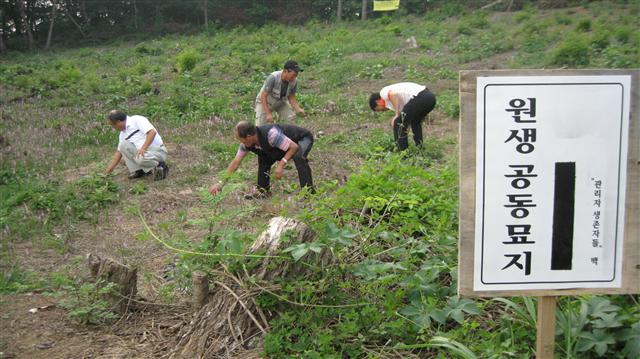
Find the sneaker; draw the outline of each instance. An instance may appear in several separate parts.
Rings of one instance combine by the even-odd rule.
[[[167,162],[162,161],[160,164],[163,166],[164,170],[165,179],[168,176],[169,172],[169,168],[167,164],[165,163]]]
[[[154,170],[154,180],[157,181],[165,179],[168,175],[169,169],[165,162],[163,161],[162,160]]]
[[[141,169],[140,169],[135,172],[129,175],[128,178],[129,179],[136,179],[144,177],[151,174],[151,172],[147,173],[146,173]]]
[[[249,193],[244,196],[244,198],[249,200],[256,199],[265,199],[271,196],[271,191],[257,190],[255,192]]]

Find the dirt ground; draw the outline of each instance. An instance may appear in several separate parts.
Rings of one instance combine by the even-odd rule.
[[[41,293],[28,293],[30,294],[8,296],[3,298],[0,320],[0,359],[14,358],[35,359],[70,358],[153,358],[160,357],[167,351],[170,340],[166,340],[164,336],[170,336],[185,319],[184,308],[163,307],[151,308],[132,313],[109,327],[94,327],[76,324],[69,319],[66,310],[58,307],[54,298]]]

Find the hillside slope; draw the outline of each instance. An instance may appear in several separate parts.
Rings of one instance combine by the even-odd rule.
[[[170,351],[178,325],[190,319],[185,305],[193,270],[239,274],[256,263],[250,259],[202,256],[171,250],[153,238],[144,225],[175,248],[204,253],[242,253],[272,216],[284,215],[304,220],[320,235],[316,247],[331,249],[336,264],[287,281],[255,284],[272,287],[274,293],[262,292],[254,298],[263,310],[278,313],[260,350],[270,357],[338,358],[349,357],[451,357],[453,352],[464,357],[532,357],[535,344],[535,319],[528,310],[534,302],[519,297],[509,303],[456,297],[458,70],[469,69],[556,68],[640,68],[640,20],[638,3],[594,2],[587,7],[543,11],[532,8],[513,13],[472,12],[454,16],[438,11],[423,17],[386,17],[374,21],[333,24],[311,22],[301,26],[242,27],[191,36],[174,35],[139,42],[118,40],[99,46],[34,54],[11,54],[0,61],[0,223],[2,228],[0,324],[0,358],[127,357],[160,357]],[[231,130],[237,121],[253,119],[253,100],[266,74],[277,69],[290,57],[306,68],[299,78],[299,101],[309,115],[294,122],[312,130],[317,138],[310,159],[319,194],[305,198],[298,197],[296,170],[290,166],[269,200],[247,201],[242,196],[255,184],[256,159],[250,158],[220,196],[212,197],[205,190],[223,171],[238,149]],[[557,352],[575,358],[639,356],[640,312],[637,296],[562,298],[558,315]],[[124,166],[107,178],[98,175],[107,165],[118,138],[106,122],[106,113],[113,107],[150,117],[167,143],[171,173],[167,181],[127,181]],[[422,150],[411,147],[407,157],[394,153],[388,114],[374,114],[367,106],[368,93],[400,80],[425,84],[437,94],[438,105],[425,124],[426,144]],[[148,303],[144,310],[113,322],[85,278],[84,254],[105,255],[139,268],[139,291]],[[413,36],[419,47],[411,49],[405,40]],[[311,247],[302,247],[297,254],[314,255]],[[31,315],[27,309],[54,305]]]

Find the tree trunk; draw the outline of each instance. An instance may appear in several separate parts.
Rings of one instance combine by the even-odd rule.
[[[50,24],[47,36],[47,42],[46,40],[45,50],[48,50],[50,47],[54,24],[56,13],[56,2],[52,0],[52,7],[50,19]]]
[[[134,298],[137,292],[137,269],[129,267],[107,258],[101,258],[97,255],[89,254],[87,257],[87,262],[92,276],[97,279],[102,279],[108,282],[117,284],[117,293],[111,294],[104,298],[110,303],[112,311],[122,314],[126,312],[130,304],[130,300]]]
[[[156,1],[155,4],[155,19],[154,23],[156,31],[158,31],[160,30],[161,22],[161,14],[159,1]]]
[[[4,9],[0,7],[0,54],[4,54],[7,53],[7,50],[4,39],[5,24],[4,15]]]
[[[82,29],[82,28],[80,25],[69,12],[68,9],[65,8],[65,12],[67,16],[77,28],[83,38],[86,38],[86,35]]]
[[[361,18],[362,20],[366,20],[367,18],[367,0],[362,0],[362,9]]]
[[[204,18],[204,24],[205,28],[208,27],[208,2],[207,0],[203,0],[203,4]]]
[[[31,30],[31,26],[28,20],[28,18],[26,12],[25,0],[18,0],[17,2],[19,9],[20,13],[21,21],[25,29],[27,34],[28,40],[29,49],[32,50],[34,49],[34,40],[33,35]]]
[[[189,323],[182,327],[177,336],[178,342],[168,357],[177,358],[189,358],[240,357],[245,358],[245,354],[239,355],[243,350],[252,349],[259,345],[264,335],[269,330],[268,321],[275,316],[276,312],[263,312],[257,304],[255,298],[264,292],[261,286],[252,283],[269,283],[289,278],[295,275],[303,275],[308,272],[308,267],[296,262],[284,259],[268,257],[247,274],[234,275],[230,273],[220,274],[214,281],[213,294],[209,296],[209,302],[198,311]],[[273,256],[282,249],[292,244],[310,242],[315,238],[315,233],[305,224],[292,219],[277,217],[271,219],[268,227],[254,243],[248,251],[250,253],[263,253],[268,256]],[[319,254],[309,253],[303,259],[309,263],[315,263],[321,266],[327,263],[329,251],[324,251]],[[270,284],[262,285],[274,287]]]
[[[83,18],[84,22],[85,25],[89,25],[91,20],[88,15],[86,8],[86,2],[85,0],[81,0],[79,3],[80,12]]]
[[[136,0],[133,0],[134,16],[134,26],[137,31],[138,29],[138,10]]]
[[[343,4],[342,0],[338,0],[337,7],[337,12],[336,17],[338,22],[342,21]]]

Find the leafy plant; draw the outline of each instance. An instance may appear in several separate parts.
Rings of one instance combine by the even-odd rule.
[[[454,119],[458,119],[460,109],[459,106],[459,99],[457,93],[453,92],[444,92],[437,95],[437,108],[443,112],[449,117]]]
[[[8,268],[2,271],[0,275],[0,294],[11,294],[22,293],[42,288],[44,284],[36,278],[36,276],[32,273],[15,267],[13,268]]]
[[[633,31],[630,27],[624,26],[620,26],[615,29],[614,34],[614,38],[621,43],[625,43],[629,42],[632,37],[633,33]]]
[[[582,38],[570,37],[558,46],[553,53],[552,63],[556,65],[560,65],[572,67],[583,67],[589,65],[591,52],[587,42]]]
[[[192,49],[188,49],[181,52],[176,58],[176,67],[179,72],[187,72],[193,70],[197,64],[201,59],[200,54],[196,50]]]
[[[119,317],[111,311],[110,305],[103,297],[113,293],[117,290],[116,283],[108,283],[101,280],[94,283],[75,283],[71,286],[62,286],[62,291],[56,294],[60,299],[59,305],[68,310],[71,318],[82,324],[101,324],[118,318]]]
[[[631,333],[637,332],[637,324],[640,320],[640,314],[638,308],[633,309],[630,313],[623,311],[622,307],[616,305],[604,297],[592,296],[594,297],[582,297],[577,300],[569,300],[563,303],[557,313],[557,325],[562,338],[559,342],[560,349],[570,358],[580,358],[594,354],[598,357],[602,357],[614,347],[625,348],[617,352],[621,354],[638,354],[637,338],[632,339]]]
[[[384,68],[384,64],[373,64],[375,65],[366,66],[358,75],[360,78],[373,79],[379,79],[383,77]]]
[[[591,20],[589,19],[583,19],[579,21],[575,29],[581,32],[587,32],[591,31],[592,26],[591,24]]]
[[[129,191],[130,193],[138,195],[146,193],[148,190],[148,189],[145,183],[141,181],[137,181],[133,186],[132,185]]]

